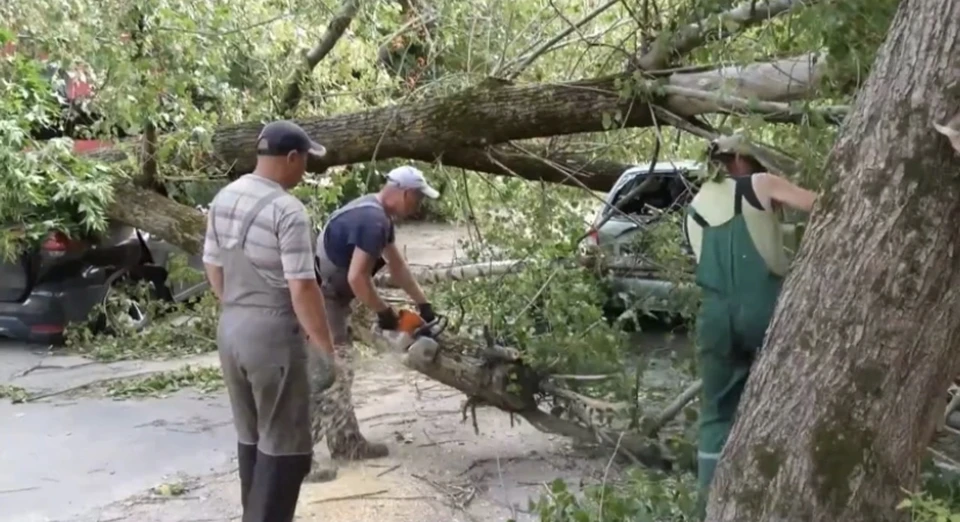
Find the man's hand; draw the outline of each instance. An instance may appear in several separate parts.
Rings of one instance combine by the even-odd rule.
[[[396,312],[393,308],[388,306],[387,308],[377,313],[378,321],[378,326],[383,330],[396,330],[399,326],[399,318]]]
[[[416,305],[420,316],[426,323],[430,323],[436,320],[437,316],[433,309],[431,304],[427,302]]]

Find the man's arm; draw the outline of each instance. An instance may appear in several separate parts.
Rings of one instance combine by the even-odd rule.
[[[223,290],[223,277],[222,262],[220,258],[220,249],[214,229],[213,218],[214,209],[212,204],[208,210],[207,219],[207,224],[204,243],[202,259],[207,277],[213,291],[218,300],[222,300]]]
[[[383,256],[387,263],[389,272],[397,285],[401,287],[416,304],[421,305],[428,302],[427,298],[416,280],[411,273],[407,264],[395,243],[389,243],[384,250]]]
[[[786,179],[770,173],[766,174],[758,177],[755,181],[755,189],[759,189],[760,194],[758,195],[790,207],[794,209],[809,212],[812,210],[817,195],[813,192],[798,186]]]
[[[377,259],[358,245],[356,246],[351,259],[347,277],[349,285],[356,296],[363,304],[377,313],[385,312],[390,306],[378,295],[372,280],[372,272]]]
[[[334,354],[332,337],[326,317],[324,300],[317,282],[314,264],[310,223],[305,208],[301,207],[295,211],[291,211],[282,216],[278,224],[278,241],[284,274],[290,293],[295,313],[301,326],[314,344],[327,353]]]
[[[389,305],[380,298],[373,284],[372,276],[375,265],[382,255],[391,238],[391,222],[383,216],[376,216],[371,214],[352,223],[348,236],[348,242],[354,246],[353,252],[348,270],[347,279],[352,291],[363,304],[379,314],[391,311]]]

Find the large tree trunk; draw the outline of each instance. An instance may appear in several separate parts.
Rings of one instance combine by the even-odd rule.
[[[908,0],[902,1],[886,42],[826,167],[832,182],[819,202],[796,267],[788,278],[762,354],[748,385],[736,422],[713,483],[707,518],[709,522],[734,521],[872,522],[908,519],[894,508],[907,490],[917,487],[919,462],[943,410],[943,392],[958,371],[960,332],[960,226],[960,159],[930,125],[960,105],[960,3],[953,0]]]

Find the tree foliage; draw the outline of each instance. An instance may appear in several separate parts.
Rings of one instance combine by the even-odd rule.
[[[649,0],[630,2],[550,0],[443,2],[360,2],[355,16],[333,48],[307,75],[300,74],[307,52],[326,36],[326,27],[340,7],[331,0],[321,2],[258,0],[241,4],[219,0],[144,0],[140,2],[44,0],[0,6],[0,49],[16,49],[0,55],[0,253],[9,258],[53,228],[84,236],[105,230],[115,184],[137,181],[143,173],[143,159],[132,153],[126,162],[103,164],[72,153],[70,139],[125,140],[156,127],[162,135],[155,152],[159,181],[168,195],[187,205],[204,204],[229,176],[224,166],[170,160],[205,156],[218,127],[288,115],[295,118],[324,117],[386,106],[402,107],[440,96],[514,83],[552,83],[616,75],[647,60],[656,70],[633,71],[632,80],[618,83],[623,99],[657,100],[666,95],[658,70],[721,67],[815,53],[828,65],[814,96],[788,103],[803,114],[798,123],[774,124],[747,109],[694,118],[686,128],[657,115],[651,128],[627,129],[622,111],[602,114],[605,131],[493,145],[515,152],[535,150],[643,165],[654,159],[701,159],[704,132],[741,132],[757,142],[772,144],[799,161],[800,171],[788,173],[810,188],[828,187],[821,168],[837,135],[817,108],[850,103],[868,73],[899,2],[892,0],[734,2],[729,0]],[[425,170],[443,188],[444,198],[428,210],[431,216],[462,222],[471,235],[463,248],[469,261],[520,259],[526,264],[520,274],[477,281],[443,283],[433,290],[438,305],[452,316],[459,331],[521,348],[528,363],[541,373],[619,373],[619,377],[580,390],[596,398],[636,402],[645,359],[620,326],[644,314],[641,306],[614,320],[606,316],[606,273],[562,270],[559,262],[577,256],[578,242],[600,201],[595,193],[575,188],[532,184],[526,180],[477,174],[443,166],[442,158]],[[659,481],[637,474],[618,487],[590,492],[582,506],[558,484],[537,508],[544,520],[599,520],[603,509],[611,520],[688,520],[686,478]],[[370,162],[331,169],[329,179],[314,175],[295,190],[319,224],[340,203],[379,186],[382,174],[400,160],[377,161],[375,152]],[[668,213],[642,237],[647,260],[659,265],[662,278],[690,282],[689,258],[681,247],[679,217]],[[75,79],[93,86],[93,95],[79,100],[63,99]],[[688,319],[697,305],[695,296],[677,295],[676,309]],[[141,336],[137,346],[170,344],[162,335],[186,335],[172,331]],[[292,81],[302,82],[299,102],[288,108],[283,101]],[[104,357],[128,357],[116,341],[100,351]],[[693,26],[700,36],[689,48],[675,48]],[[736,74],[716,94],[724,96],[738,89]],[[752,16],[759,10],[776,8],[776,17]],[[77,333],[78,346],[92,342]]]

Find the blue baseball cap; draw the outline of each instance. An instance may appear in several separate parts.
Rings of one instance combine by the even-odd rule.
[[[282,120],[269,123],[262,129],[257,141],[257,154],[263,156],[284,156],[294,151],[320,158],[326,155],[326,148],[311,139],[305,130],[297,124],[290,121]]]

